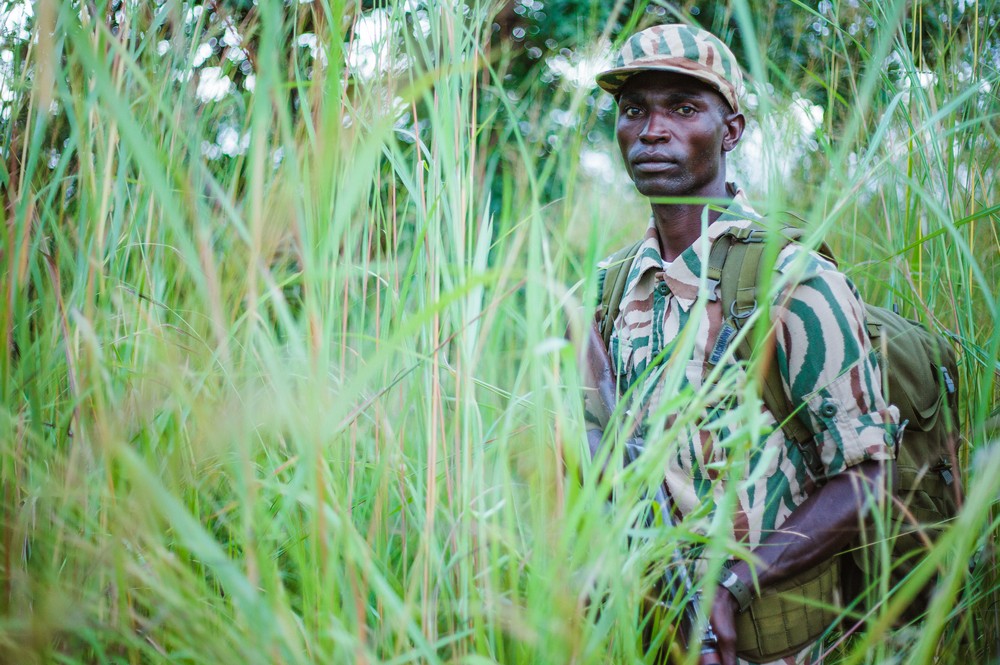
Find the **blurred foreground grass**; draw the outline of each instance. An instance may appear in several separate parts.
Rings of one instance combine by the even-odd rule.
[[[489,44],[492,8],[479,4],[387,4],[378,11],[395,46],[378,51],[369,77],[346,71],[358,6],[317,0],[296,5],[262,0],[238,27],[255,76],[245,92],[214,98],[197,46],[235,26],[178,4],[36,2],[30,38],[11,50],[4,122],[4,215],[0,439],[0,659],[4,662],[641,663],[639,600],[672,548],[697,538],[686,526],[627,546],[637,498],[653,477],[624,474],[620,512],[604,509],[606,492],[584,460],[574,351],[562,338],[568,321],[580,326],[594,291],[593,264],[645,224],[646,207],[617,176],[580,166],[615,147],[602,135],[585,87],[507,89],[505,46]],[[758,82],[753,112],[757,137],[734,170],[765,209],[796,208],[834,244],[863,294],[950,334],[961,354],[966,507],[928,561],[944,571],[941,590],[923,625],[887,643],[887,623],[899,605],[890,597],[836,656],[834,662],[984,662],[997,654],[999,593],[996,563],[1000,454],[995,447],[998,356],[998,45],[995,4],[974,2],[942,38],[936,70],[928,73],[904,26],[920,16],[898,1],[850,8],[872,24],[868,43],[830,22],[829,67],[813,74],[825,88],[855,90],[850,100],[834,94],[808,149],[789,169],[781,140],[800,95],[783,67],[752,49],[739,54]],[[734,10],[745,44],[765,41],[765,14],[738,1]],[[788,9],[810,18],[817,10],[793,3]],[[579,27],[596,37],[604,24]]]

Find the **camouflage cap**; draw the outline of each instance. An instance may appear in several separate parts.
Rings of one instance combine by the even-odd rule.
[[[699,79],[718,91],[735,111],[739,111],[738,97],[742,94],[743,80],[741,71],[734,55],[724,43],[708,31],[682,24],[666,24],[652,27],[635,34],[623,46],[612,68],[597,75],[596,80],[601,88],[613,94],[618,94],[627,79],[642,71],[663,71],[680,73]]]

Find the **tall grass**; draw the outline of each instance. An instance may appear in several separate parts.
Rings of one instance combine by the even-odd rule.
[[[419,27],[401,2],[383,6],[394,48],[375,52],[382,74],[365,79],[345,67],[360,12],[355,3],[261,1],[240,26],[256,75],[252,92],[206,102],[199,94],[198,44],[225,31],[223,18],[187,21],[180,3],[81,4],[39,0],[28,40],[13,50],[10,115],[4,123],[5,237],[2,253],[0,475],[3,488],[0,660],[7,662],[649,663],[641,642],[642,598],[673,549],[698,540],[695,519],[641,539],[633,531],[642,490],[657,481],[649,466],[602,479],[585,459],[575,351],[562,332],[587,320],[595,262],[644,226],[647,211],[626,186],[579,169],[585,136],[598,122],[581,88],[566,87],[543,103],[567,111],[574,124],[557,124],[538,104],[540,89],[507,90],[504,47],[490,46],[491,8],[485,4],[432,3]],[[806,166],[762,182],[751,192],[766,207],[797,207],[834,246],[864,293],[948,333],[961,353],[966,507],[927,560],[943,571],[940,591],[918,633],[884,646],[901,599],[878,607],[832,659],[836,662],[921,662],[995,658],[998,643],[996,545],[1000,460],[989,426],[997,410],[998,333],[997,38],[994,4],[973,2],[943,35],[934,77],[922,76],[921,48],[902,27],[920,11],[900,1],[849,8],[875,24],[871,43],[859,43],[830,15],[798,3],[785,10],[815,15],[831,29],[828,57],[855,95],[833,96]],[[758,82],[757,123],[778,128],[797,88],[765,54],[765,15],[738,1],[733,14],[749,50],[739,55]],[[246,148],[223,160],[212,157],[222,124],[233,126]],[[324,55],[294,46],[307,24]],[[682,407],[694,414],[710,395],[685,395]],[[712,549],[739,551],[715,529]],[[604,499],[614,483],[620,509],[608,510]],[[755,161],[736,165],[739,174],[767,170]],[[552,136],[553,151],[539,152],[538,136]],[[555,182],[566,195],[549,200]]]

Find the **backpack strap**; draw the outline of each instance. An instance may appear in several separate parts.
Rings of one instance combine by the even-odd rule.
[[[726,345],[757,309],[757,286],[761,272],[768,230],[757,223],[747,227],[730,230],[717,239],[710,250],[707,278],[719,281],[724,325],[708,364],[710,368],[720,360]],[[811,475],[817,483],[823,484],[826,480],[814,434],[785,395],[782,378],[773,358],[767,363],[761,376],[761,399],[781,426],[786,437],[796,443]],[[642,240],[616,251],[609,259],[601,289],[600,331],[605,344],[609,348],[614,323],[619,314],[629,272]],[[739,359],[749,361],[753,353],[752,340],[746,335],[734,351]],[[783,245],[800,240],[805,235],[801,229],[789,226],[780,230]],[[835,263],[832,253],[824,243],[817,251]]]
[[[638,252],[644,240],[640,240],[615,252],[608,260],[608,265],[601,288],[600,311],[600,331],[606,348],[610,348],[610,340],[613,329],[614,323],[618,316],[628,277],[634,259]]]
[[[709,259],[710,277],[717,271],[720,284],[720,297],[724,320],[724,326],[719,338],[726,337],[726,342],[738,332],[757,309],[757,285],[764,266],[762,261],[765,250],[768,231],[755,223],[749,227],[731,230],[715,241]],[[780,371],[772,353],[760,376],[761,399],[780,424],[786,437],[795,442],[813,479],[822,485],[826,480],[815,436],[786,396]],[[736,356],[743,361],[749,361],[753,353],[752,339],[745,335],[735,349]],[[780,241],[785,245],[801,239],[804,234],[800,228],[789,227],[782,229]],[[709,362],[710,366],[718,362],[725,346],[712,352]],[[820,252],[829,256],[829,249],[824,245]]]

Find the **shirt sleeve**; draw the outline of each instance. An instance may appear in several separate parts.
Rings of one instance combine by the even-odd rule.
[[[899,418],[897,408],[886,404],[882,391],[882,378],[868,338],[863,305],[852,283],[831,264],[813,254],[811,270],[784,293],[776,308],[776,355],[787,396],[794,407],[800,407],[817,439],[821,459],[828,476],[867,460],[888,460],[894,457],[893,447]]]

